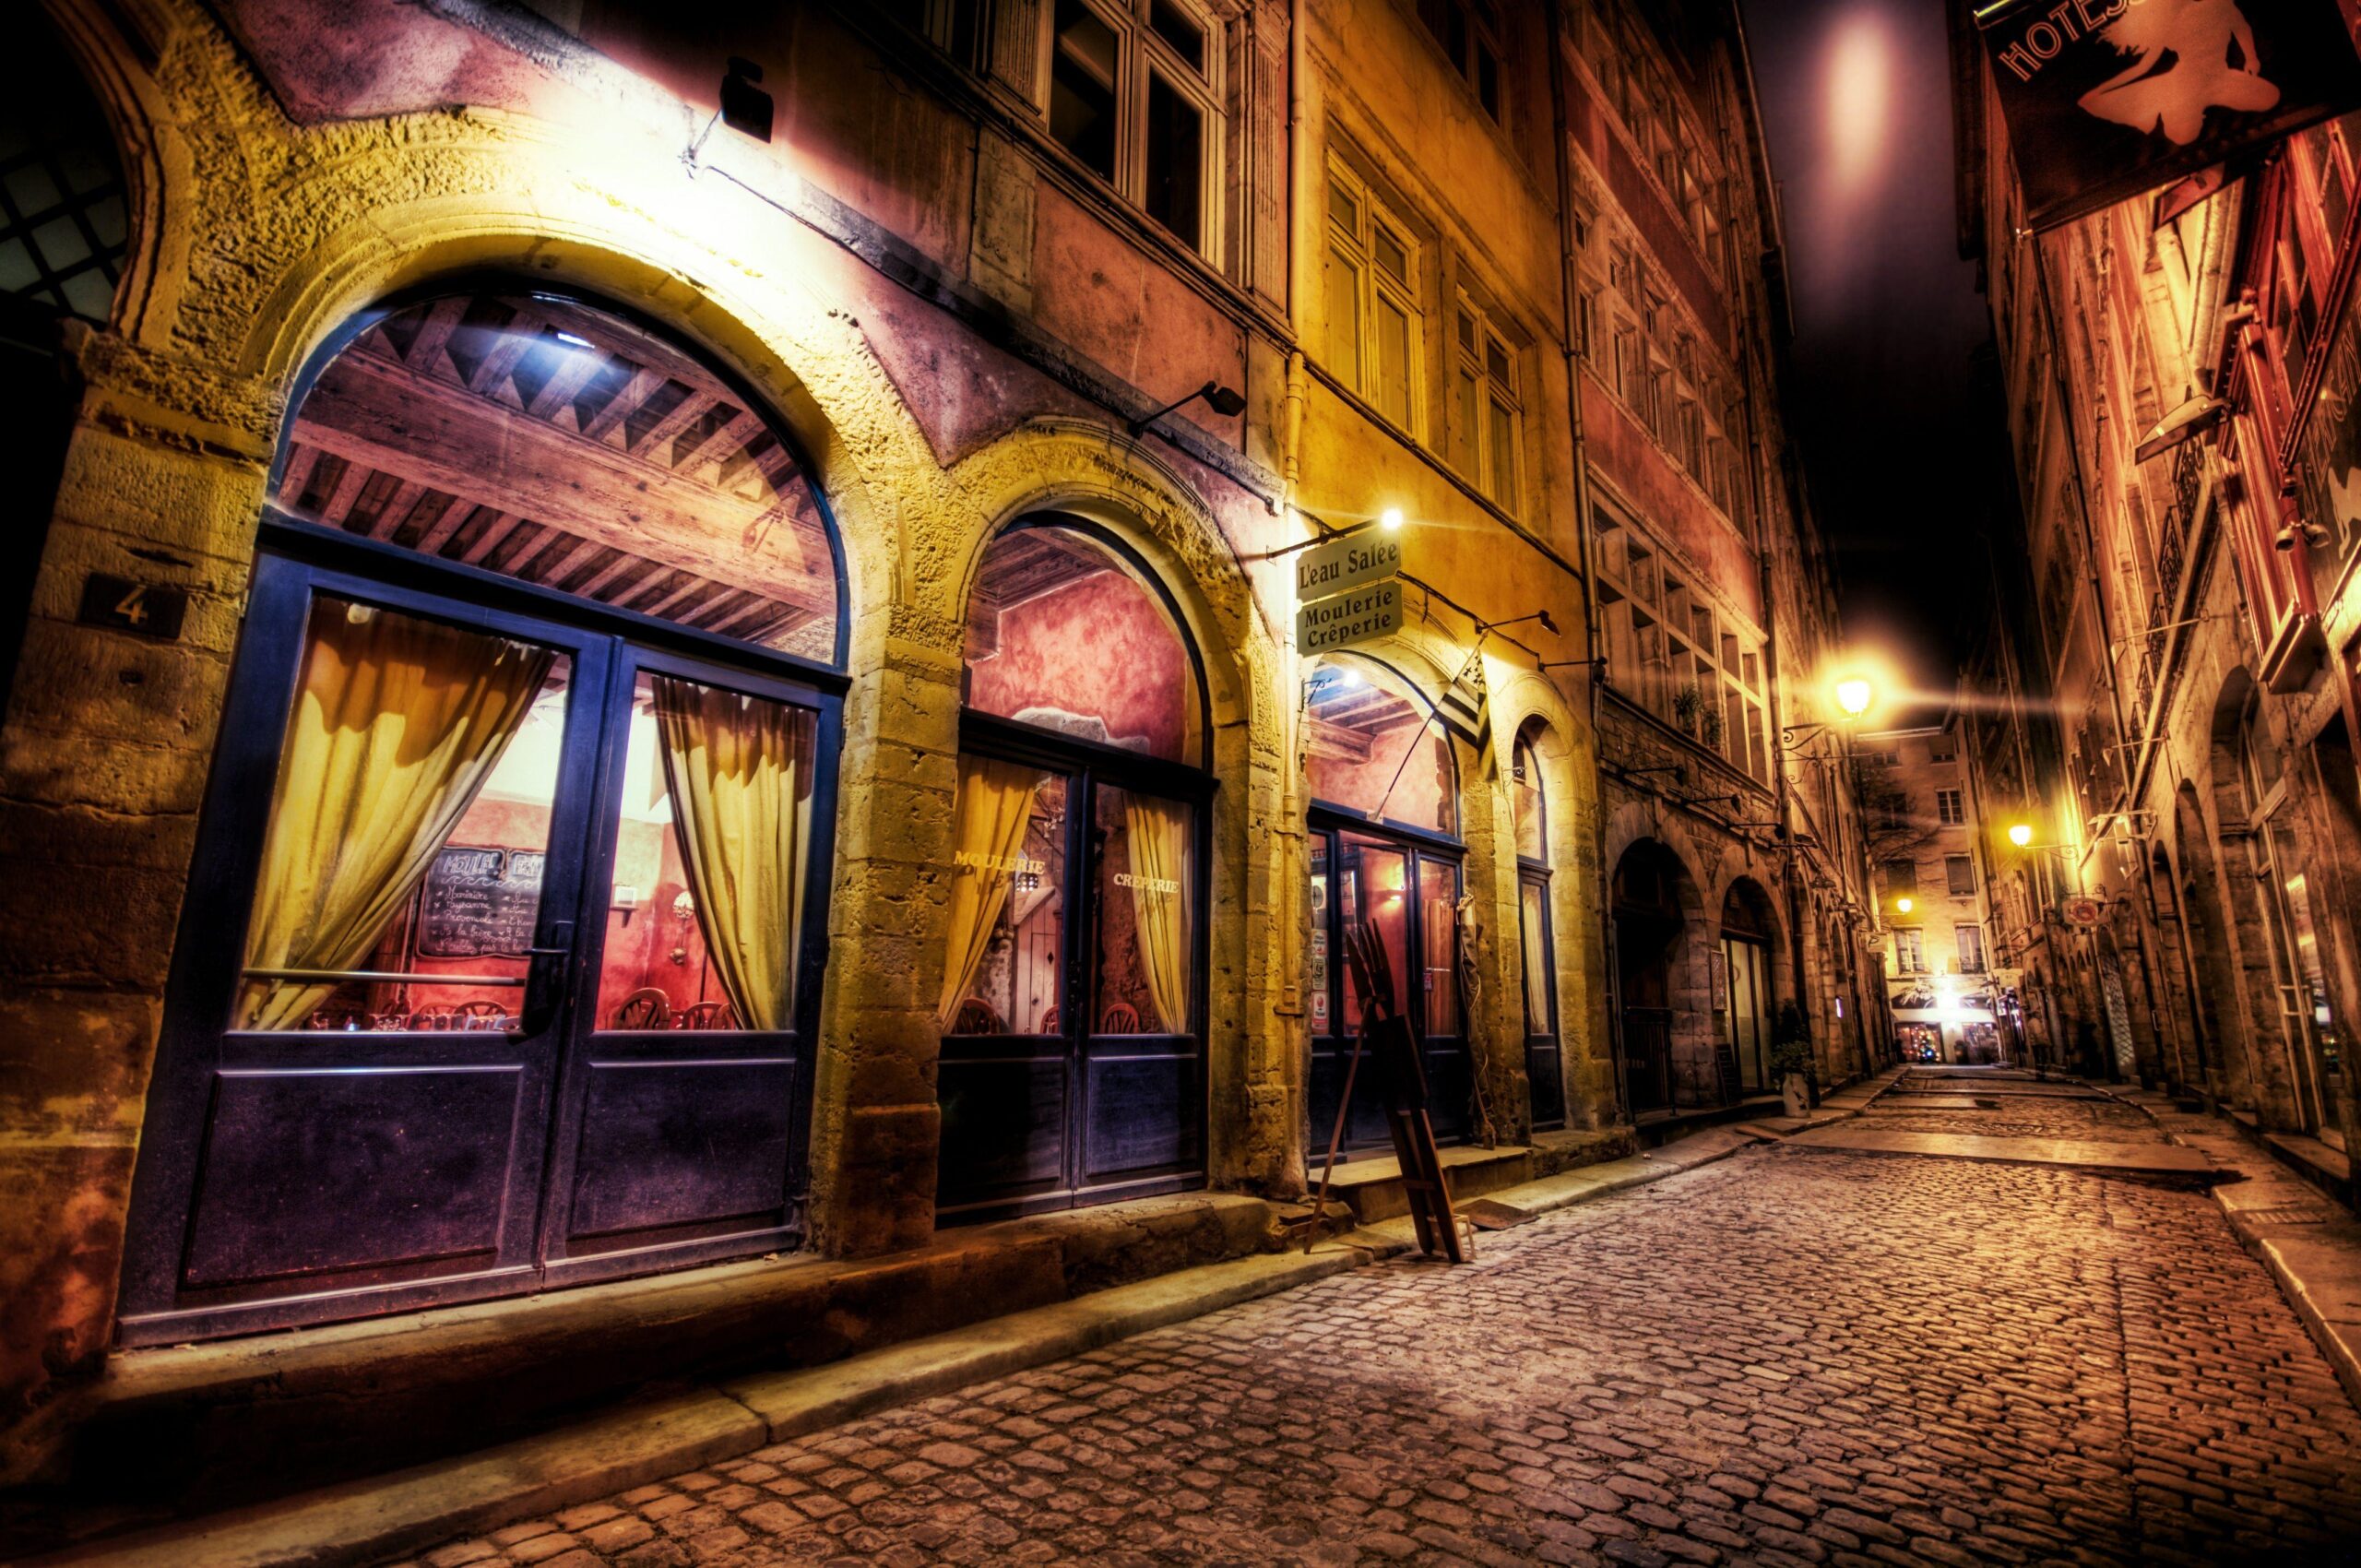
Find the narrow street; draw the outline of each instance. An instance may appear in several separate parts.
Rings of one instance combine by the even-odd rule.
[[[2047,1167],[1820,1151],[1777,1144],[1484,1239],[1472,1267],[1398,1260],[1169,1329],[407,1559],[431,1566],[851,1563],[1590,1563],[2339,1561],[2361,1524],[2361,1420],[2289,1308],[2205,1194]],[[1853,1126],[1886,1130],[2155,1144],[2163,1134],[2134,1107],[2011,1076],[1937,1080],[1914,1073]],[[1946,1110],[1970,1092],[1996,1109]]]

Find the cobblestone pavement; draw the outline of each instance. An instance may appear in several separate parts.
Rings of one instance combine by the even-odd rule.
[[[1766,1145],[1709,1168],[1484,1239],[1480,1261],[1457,1270],[1406,1260],[1367,1269],[423,1554],[431,1568],[786,1563],[1509,1563],[2348,1562],[2361,1533],[2361,1420],[2284,1301],[2203,1195],[2041,1168],[1792,1151]],[[1980,1132],[1989,1112],[1958,1112],[1945,1130]]]
[[[1864,1115],[1859,1125],[1880,1131],[1968,1133],[1989,1136],[2058,1138],[2106,1141],[2153,1141],[2157,1135],[2153,1121],[2135,1107],[2105,1099],[2037,1098],[2030,1095],[1986,1095],[1998,1102],[1996,1109],[1972,1111],[1927,1110],[1914,1104],[1915,1095],[1887,1096]]]

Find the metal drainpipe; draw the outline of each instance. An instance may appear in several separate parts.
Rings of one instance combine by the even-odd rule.
[[[1582,578],[1587,658],[1601,659],[1596,588],[1592,558],[1593,521],[1587,470],[1581,377],[1574,339],[1577,303],[1570,131],[1564,47],[1567,35],[1562,0],[1551,0],[1548,11],[1553,129],[1560,216],[1561,293],[1564,330],[1562,366],[1566,379],[1576,509],[1578,557]],[[1607,666],[1602,661],[1587,666],[1590,739],[1597,784],[1593,814],[1599,915],[1611,1077],[1619,1119],[1632,1121],[1622,1044],[1619,964],[1611,897],[1611,874],[1606,863],[1607,814],[1604,809],[1605,778],[1597,765],[1600,742],[1601,695]]]

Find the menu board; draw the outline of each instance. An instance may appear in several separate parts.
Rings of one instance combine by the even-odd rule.
[[[542,851],[447,846],[437,854],[426,878],[421,909],[417,952],[421,957],[460,958],[522,954],[532,945],[546,854]]]

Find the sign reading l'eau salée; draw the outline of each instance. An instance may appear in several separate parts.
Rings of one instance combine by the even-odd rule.
[[[2260,150],[2282,137],[2361,105],[2361,62],[2336,0],[2000,0],[1977,11],[2023,190],[2027,227],[2044,229]]]

